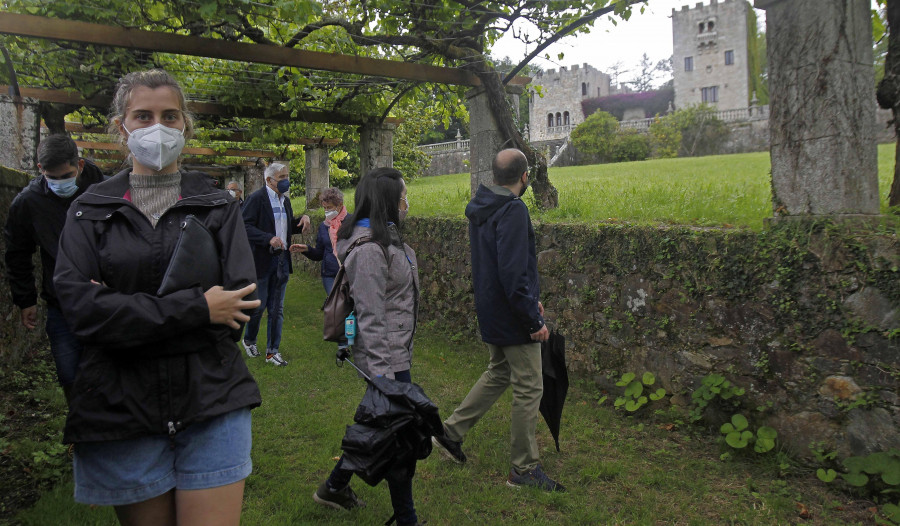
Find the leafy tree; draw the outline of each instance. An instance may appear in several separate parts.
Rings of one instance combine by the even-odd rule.
[[[613,141],[610,157],[610,162],[622,162],[646,160],[650,154],[650,144],[648,135],[637,130],[633,129],[623,129],[618,132]]]
[[[715,108],[702,104],[682,109],[661,117],[657,117],[650,127],[651,146],[656,157],[682,157],[711,155],[717,153],[728,137],[729,131],[725,123],[715,116]]]
[[[602,162],[607,162],[612,159],[613,147],[618,130],[618,122],[614,116],[606,112],[598,111],[588,117],[571,132],[570,137],[573,145],[582,153],[593,157]]]
[[[760,31],[755,10],[748,10],[747,24],[748,44],[749,91],[750,103],[755,93],[758,104],[763,105],[768,104],[767,65],[767,50],[765,34]]]
[[[526,142],[504,92],[504,83],[561,37],[587,31],[589,24],[606,14],[628,20],[634,0],[584,0],[537,2],[527,0],[424,0],[413,2],[394,0],[371,0],[364,2],[311,2],[207,0],[184,2],[173,0],[150,0],[130,3],[123,0],[23,0],[9,4],[9,11],[242,42],[248,42],[460,68],[477,76],[486,92],[503,141],[526,152],[532,171],[533,187],[539,206],[556,207],[557,194],[547,176],[545,159]],[[168,67],[192,90],[220,103],[242,106],[262,105],[270,111],[289,112],[297,116],[308,109],[385,117],[395,110],[423,99],[433,103],[426,111],[436,111],[446,127],[462,100],[466,88],[244,63],[42,41],[36,49],[34,39],[2,38],[31,86],[63,88],[74,87],[84,95],[110,94],[115,79],[127,71],[154,66]],[[534,50],[501,80],[489,56],[491,44],[520,24],[528,24],[534,29],[514,35]],[[282,129],[308,136],[334,127],[305,123],[289,123]],[[210,119],[210,125],[231,126],[236,119]],[[63,108],[56,113],[70,113],[74,108]]]

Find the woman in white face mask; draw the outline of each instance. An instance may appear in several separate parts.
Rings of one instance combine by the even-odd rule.
[[[75,501],[95,505],[113,505],[122,525],[239,524],[244,480],[252,470],[250,409],[260,404],[260,393],[235,344],[241,326],[260,302],[243,299],[256,288],[255,267],[237,201],[213,186],[204,173],[179,171],[178,157],[193,128],[181,87],[166,71],[153,70],[128,74],[119,81],[110,117],[111,131],[119,133],[130,154],[133,166],[90,188],[72,204],[60,242],[54,281],[64,317],[84,345],[75,382],[63,441],[74,444]],[[188,216],[200,222],[215,239],[223,282],[206,290],[197,285],[167,293],[158,292]]]

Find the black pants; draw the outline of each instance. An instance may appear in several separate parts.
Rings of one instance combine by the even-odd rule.
[[[415,470],[415,461],[411,466],[393,470],[387,474],[385,478],[388,484],[392,505],[397,523],[401,525],[417,523],[418,519],[415,510],[412,492],[412,480]],[[351,480],[353,472],[342,468],[344,459],[342,455],[326,482],[331,489],[339,490],[347,486]],[[411,379],[410,370],[395,372],[395,380],[403,382],[410,383]]]

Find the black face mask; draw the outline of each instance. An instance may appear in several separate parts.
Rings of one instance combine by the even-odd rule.
[[[523,196],[529,186],[529,182],[527,179],[523,184],[523,186],[518,195],[520,198]]]

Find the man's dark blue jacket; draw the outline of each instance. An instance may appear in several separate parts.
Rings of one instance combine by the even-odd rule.
[[[53,193],[43,176],[35,177],[16,197],[12,202],[4,231],[7,247],[5,257],[10,288],[14,304],[21,308],[26,308],[37,304],[37,294],[33,269],[33,255],[36,248],[40,248],[42,272],[42,296],[50,306],[59,307],[53,283],[53,278],[60,236],[65,224],[67,211],[72,202],[90,186],[106,179],[100,169],[93,162],[85,160],[85,164],[78,182],[78,191],[70,198],[62,198]]]
[[[317,232],[316,246],[310,246],[307,252],[303,253],[308,259],[315,261],[323,261],[321,267],[321,277],[335,277],[339,268],[339,264],[333,250],[331,240],[329,234],[329,228],[324,222],[319,225]]]
[[[535,244],[535,236],[527,206],[507,188],[480,185],[475,196],[466,207],[465,214],[469,219],[472,272],[477,316],[483,341],[500,346],[518,345],[532,342],[530,335],[540,330],[545,325],[538,306],[540,293]]]
[[[266,186],[264,186],[253,193],[244,201],[241,211],[256,267],[257,279],[265,276],[270,269],[274,257],[269,250],[270,242],[276,231],[273,211]],[[296,226],[298,219],[294,218],[289,197],[285,195],[284,206],[288,218],[287,233],[287,239],[283,240],[286,245],[285,250],[291,243],[292,236],[297,233]],[[289,268],[292,273],[292,259],[288,256]]]

